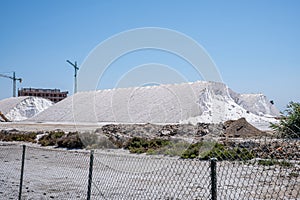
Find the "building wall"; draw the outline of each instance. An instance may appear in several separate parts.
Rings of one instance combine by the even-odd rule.
[[[27,88],[23,88],[19,90],[18,91],[18,96],[29,96],[40,97],[48,99],[55,103],[56,103],[62,100],[67,97],[68,92],[66,91],[62,92],[58,89],[45,89]]]

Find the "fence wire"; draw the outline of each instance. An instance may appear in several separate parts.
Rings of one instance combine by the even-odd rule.
[[[20,176],[21,170],[21,164],[22,148],[18,145],[4,145],[6,146],[1,145],[0,152],[0,199],[17,199],[19,191]]]
[[[289,168],[285,168],[273,166],[262,166],[255,163],[250,164],[246,164],[239,162],[232,162],[224,161],[222,162],[218,162],[217,176],[218,182],[218,195],[219,199],[299,199],[300,197],[299,193],[300,185],[299,178],[294,177],[290,176],[293,169]]]
[[[211,176],[210,161],[195,159],[180,159],[176,157],[171,157],[155,155],[145,155],[129,154],[122,150],[95,150],[94,154],[91,199],[192,199],[196,200],[205,199],[211,199]],[[290,160],[273,161],[277,154],[272,153],[274,145],[283,146],[282,144],[267,144],[265,149],[268,153],[263,155],[258,149],[254,151],[263,159],[239,160],[218,159],[216,172],[217,180],[217,199],[300,199],[300,172],[298,152],[288,152]],[[90,152],[86,150],[65,150],[27,146],[26,150],[23,182],[22,199],[87,199],[88,182],[89,172]],[[0,147],[0,199],[18,199],[21,168],[22,146],[16,144],[2,143]],[[289,147],[295,144],[289,143]]]
[[[209,162],[194,160],[179,160],[174,158],[170,158],[155,156],[133,155],[127,155],[105,154],[95,152],[94,172],[93,181],[95,185],[92,195],[102,197],[98,199],[210,199],[210,183]]]
[[[59,150],[53,150],[35,147],[26,147],[26,156],[25,163],[23,188],[24,188],[22,196],[25,199],[39,199],[42,197],[45,199],[85,199],[86,193],[88,172],[89,152],[79,152],[73,151],[71,152]]]

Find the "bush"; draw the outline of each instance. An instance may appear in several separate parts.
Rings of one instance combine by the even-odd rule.
[[[282,115],[278,124],[274,124],[272,122],[270,127],[278,133],[280,137],[287,138],[300,138],[300,103],[290,102],[287,106],[287,108]]]
[[[130,139],[124,148],[129,150],[132,153],[144,153],[148,152],[152,155],[153,151],[158,149],[169,144],[170,142],[170,141],[162,139],[157,138],[153,139],[149,139],[143,138],[135,137],[131,139]]]
[[[48,134],[41,137],[38,142],[40,144],[43,146],[52,146],[57,145],[57,147],[61,147],[70,149],[77,148],[83,148],[84,146],[79,137],[79,136],[78,132],[71,132],[66,135],[63,131],[53,131]]]
[[[52,146],[57,144],[57,140],[63,136],[65,135],[65,133],[61,131],[51,131],[53,132],[48,133],[50,134],[44,135],[39,139],[38,143],[42,145],[43,146]]]
[[[235,147],[234,148],[228,147],[222,144],[209,142],[200,142],[193,144],[182,154],[181,158],[187,159],[188,158],[198,158],[202,160],[208,160],[211,158],[216,158],[219,160],[249,160],[254,158],[254,156],[252,152],[245,148]],[[200,152],[199,150],[202,149],[207,149],[206,151]]]
[[[81,140],[84,146],[88,149],[116,149],[117,147],[117,145],[114,145],[112,141],[110,141],[108,137],[104,135],[100,135],[96,133],[86,132],[79,134]]]
[[[183,140],[178,139],[174,139],[169,141],[169,144],[166,145],[158,149],[151,151],[147,151],[147,154],[163,155],[172,156],[181,156],[191,144]]]
[[[79,149],[84,148],[84,146],[79,136],[78,132],[71,132],[66,135],[68,136],[61,137],[61,138],[57,140],[57,146],[60,147],[71,149]]]
[[[37,141],[35,141],[37,134],[32,132],[30,133],[6,133],[8,134],[1,132],[0,135],[0,140],[5,141],[19,141],[30,142],[34,143]]]
[[[204,142],[197,142],[199,143],[192,144],[185,150],[181,156],[181,158],[186,158],[184,159],[191,158],[195,158],[199,156],[199,149],[202,147],[203,143]]]

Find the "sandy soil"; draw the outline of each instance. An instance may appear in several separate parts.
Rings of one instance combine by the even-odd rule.
[[[7,130],[16,129],[22,131],[52,131],[58,129],[69,132],[77,131],[81,132],[88,131],[93,131],[107,123],[81,123],[65,122],[61,123],[57,122],[32,122],[23,121],[19,122],[10,122],[0,123],[0,130]]]
[[[208,161],[188,160],[159,156],[134,155],[122,150],[95,150],[92,192],[92,199],[210,199],[210,170]],[[86,199],[88,178],[89,158],[89,151],[83,150],[69,150],[49,148],[42,148],[31,144],[26,149],[24,180],[22,199]],[[299,172],[299,165],[289,168],[259,166],[255,164],[246,164],[235,162],[217,162],[218,199],[300,199],[300,177],[291,175]],[[21,153],[22,149],[20,143],[0,143],[0,199],[17,199],[21,164]]]

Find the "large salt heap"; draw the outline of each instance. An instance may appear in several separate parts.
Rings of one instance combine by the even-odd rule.
[[[10,121],[18,121],[25,120],[32,117],[50,107],[53,103],[49,100],[43,98],[35,97],[31,97],[25,96],[23,97],[13,97],[4,99],[0,101],[0,112]]]
[[[256,94],[247,95],[235,93],[222,83],[199,81],[198,82],[167,85],[140,87],[126,88],[81,92],[67,98],[41,113],[31,119],[35,121],[66,122],[89,122],[93,123],[98,122],[137,123],[180,123],[194,123],[201,122],[214,123],[237,119],[243,117],[247,119],[247,121],[255,123],[268,122],[274,120],[271,116],[278,116],[279,112],[267,99],[264,95]]]

